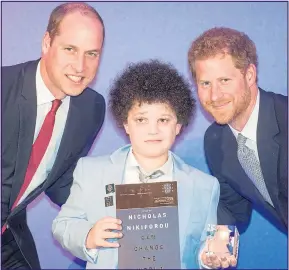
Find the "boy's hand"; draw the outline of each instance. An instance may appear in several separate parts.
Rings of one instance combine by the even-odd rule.
[[[116,230],[120,231],[121,229],[122,231],[122,226],[120,224],[122,223],[120,219],[118,219],[111,217],[104,217],[95,223],[95,224],[91,229],[88,234],[86,241],[86,248],[91,249],[102,247],[119,247],[119,243],[115,242],[110,242],[105,239],[118,238],[120,238],[124,235],[120,232],[113,232]]]

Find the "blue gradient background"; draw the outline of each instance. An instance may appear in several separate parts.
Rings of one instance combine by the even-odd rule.
[[[228,26],[245,32],[256,42],[259,58],[259,85],[266,90],[287,95],[287,20],[287,2],[273,3],[267,2],[181,2],[154,2],[98,3],[89,3],[96,8],[104,19],[106,30],[106,40],[100,68],[97,79],[92,85],[94,89],[104,95],[107,101],[108,89],[112,80],[124,67],[127,63],[156,58],[172,63],[181,73],[191,81],[187,60],[187,51],[193,39],[209,28],[216,26]],[[39,58],[41,50],[41,39],[44,35],[50,12],[60,3],[52,2],[35,3],[29,2],[2,2],[2,65],[10,65]],[[270,268],[287,269],[287,236],[281,233],[260,215],[254,211],[251,223],[246,232],[241,236],[238,268],[253,268],[266,269]],[[35,239],[38,250],[42,268],[59,269],[76,268],[80,267],[71,255],[60,247],[53,239],[51,235],[51,223],[59,210],[44,195],[29,205],[28,221]],[[203,148],[203,134],[212,121],[198,106],[196,118],[191,126],[184,132],[175,145],[173,150],[188,163],[204,171],[209,172],[205,160]],[[90,154],[97,155],[107,154],[126,143],[126,138],[115,126],[109,114],[107,114],[102,130],[91,150]]]

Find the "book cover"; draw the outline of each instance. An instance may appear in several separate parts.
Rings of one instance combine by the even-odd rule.
[[[116,195],[116,217],[122,220],[123,234],[123,238],[119,240],[120,246],[118,250],[118,269],[180,269],[181,265],[180,258],[179,235],[178,212],[177,187],[177,182],[172,182],[163,182],[116,185],[115,189]]]

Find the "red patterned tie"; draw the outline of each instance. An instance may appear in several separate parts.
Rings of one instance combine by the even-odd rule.
[[[55,120],[55,116],[58,109],[62,102],[63,101],[55,99],[52,103],[51,109],[46,116],[40,131],[32,147],[31,154],[26,173],[24,181],[19,193],[12,207],[11,212],[15,208],[29,185],[42,159],[46,151],[51,138],[54,126]],[[2,235],[6,229],[7,225],[5,223],[2,229]]]

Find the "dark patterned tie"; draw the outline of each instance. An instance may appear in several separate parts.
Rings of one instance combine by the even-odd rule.
[[[237,140],[238,148],[237,153],[239,161],[242,167],[248,176],[254,184],[261,194],[266,201],[273,206],[273,203],[268,192],[262,173],[261,169],[260,164],[256,156],[254,151],[246,146],[245,144],[247,139],[246,137],[239,133]]]

